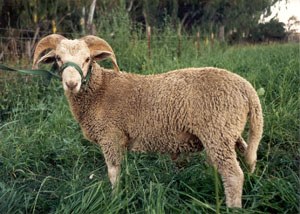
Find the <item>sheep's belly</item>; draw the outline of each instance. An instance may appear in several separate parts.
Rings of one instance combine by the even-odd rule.
[[[167,153],[176,154],[184,152],[194,152],[201,151],[203,150],[203,146],[200,140],[196,136],[189,133],[183,132],[178,132],[178,133],[171,135],[160,136],[143,137],[137,138],[133,140],[129,143],[128,149],[131,151],[142,152],[152,152]]]

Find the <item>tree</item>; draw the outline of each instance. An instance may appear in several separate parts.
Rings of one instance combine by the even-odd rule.
[[[144,26],[149,25],[159,28],[163,28],[167,24],[171,23],[174,28],[189,31],[195,28],[201,28],[202,32],[212,33],[223,32],[219,35],[227,35],[233,28],[239,36],[243,34],[247,36],[252,28],[257,25],[261,14],[269,15],[271,6],[280,0],[254,0],[250,1],[246,0],[152,0],[104,0],[98,1],[96,5],[91,3],[96,0],[49,0],[45,1],[41,0],[1,0],[0,4],[3,8],[0,12],[0,27],[4,28],[11,27],[16,28],[35,29],[38,27],[45,31],[51,30],[61,32],[80,32],[84,33],[87,23],[88,14],[92,15],[95,10],[94,18],[99,24],[103,18],[113,18],[114,13],[118,13],[119,10],[126,8],[133,25],[140,23]]]
[[[248,35],[250,30],[253,26],[258,25],[258,21],[263,13],[266,15],[270,14],[270,7],[280,0],[254,0],[250,1],[244,0],[161,0],[149,1],[145,0],[141,1],[135,0],[127,0],[126,2],[129,9],[130,16],[134,22],[141,22],[141,23],[159,27],[162,26],[167,17],[171,17],[171,23],[175,26],[179,24],[184,29],[188,31],[194,27],[199,26],[206,31],[211,32],[216,32],[222,30],[227,32],[233,29],[235,29],[237,33],[241,35],[243,34]]]
[[[286,36],[285,27],[284,29],[285,24],[281,22],[280,22],[276,19],[271,19],[270,21],[265,23],[261,23],[258,25],[252,28],[249,35],[249,39],[253,42],[262,42],[266,41],[283,40]]]
[[[296,16],[291,16],[288,20],[288,22],[286,26],[287,27],[287,31],[290,33],[291,33],[295,32],[297,27],[300,26],[300,22],[297,18]]]

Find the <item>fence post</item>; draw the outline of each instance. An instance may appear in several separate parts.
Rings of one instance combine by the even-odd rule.
[[[197,53],[199,56],[200,52],[200,32],[198,31],[196,35],[196,43]]]
[[[30,60],[32,55],[31,54],[31,41],[29,40],[25,42],[25,51],[28,58]]]
[[[214,33],[211,33],[211,47],[213,50],[214,44]]]
[[[54,33],[54,35],[57,31],[57,29],[55,19],[52,19],[51,23],[52,25],[52,33]]]
[[[96,0],[93,0],[90,6],[89,15],[88,13],[87,27],[90,34],[95,35],[96,33],[96,29],[93,23],[93,18],[96,4]]]
[[[180,58],[181,54],[181,30],[179,30],[178,33],[178,42],[177,53],[177,57]]]
[[[2,52],[0,54],[0,62],[4,57],[4,48],[2,40],[2,38],[0,39],[1,43],[0,41],[0,46],[2,50]]]
[[[151,27],[149,26],[147,26],[147,39],[148,53],[148,59],[151,59]]]
[[[218,37],[219,41],[224,42],[225,42],[225,26],[223,25],[219,27],[219,33]]]
[[[32,53],[33,50],[35,45],[36,40],[39,34],[40,28],[41,27],[37,27],[35,31],[34,37],[33,38],[31,42],[29,43],[31,44],[30,49],[30,53]],[[32,55],[29,56],[31,57]]]
[[[85,26],[86,28],[85,18],[86,14],[85,7],[84,8],[83,6],[80,20],[81,32],[83,36],[84,34],[85,36],[86,32]]]

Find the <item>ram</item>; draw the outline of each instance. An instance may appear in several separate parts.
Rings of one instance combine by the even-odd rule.
[[[199,68],[188,68],[155,75],[142,75],[120,72],[114,53],[108,43],[96,36],[86,36],[80,39],[70,40],[60,35],[52,34],[41,39],[36,47],[34,55],[33,66],[37,67],[40,62],[57,64],[61,72],[63,87],[73,115],[80,125],[85,137],[100,146],[103,152],[108,169],[108,174],[113,187],[115,186],[118,179],[123,154],[125,150],[144,152],[152,152],[167,153],[175,155],[185,152],[192,152],[201,151],[203,147],[211,163],[216,167],[222,178],[225,192],[227,207],[242,207],[242,191],[244,176],[238,161],[235,149],[236,145],[245,149],[245,160],[253,173],[256,162],[256,154],[263,130],[263,119],[261,105],[256,92],[249,82],[237,75],[225,70],[211,67]],[[114,65],[114,70],[102,68],[94,61],[106,58],[111,58]],[[241,135],[249,118],[249,130],[248,145],[243,142]],[[51,49],[47,55],[41,55],[47,49]]]

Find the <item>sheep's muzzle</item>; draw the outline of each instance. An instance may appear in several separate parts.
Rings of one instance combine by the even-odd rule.
[[[76,63],[72,62],[69,61],[69,62],[64,63],[60,68],[60,73],[62,73],[66,68],[70,66],[75,68],[79,73],[81,77],[81,83],[82,85],[86,85],[88,82],[89,81],[92,69],[92,66],[89,67],[88,71],[86,76],[85,77],[81,68]]]

